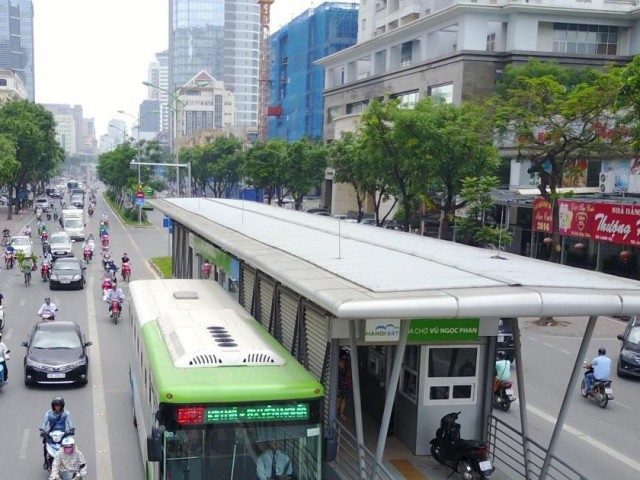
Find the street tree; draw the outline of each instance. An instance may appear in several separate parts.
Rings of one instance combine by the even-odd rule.
[[[0,107],[0,133],[9,139],[15,146],[15,158],[20,165],[8,184],[10,205],[14,189],[25,189],[28,183],[35,184],[51,177],[64,159],[64,151],[55,139],[55,121],[52,114],[39,105],[25,100],[15,100],[6,103]],[[9,218],[11,218],[11,209],[9,209]],[[16,201],[16,212],[19,207]]]
[[[607,71],[591,71],[582,78],[582,82],[574,85],[563,83],[563,76],[548,75],[531,77],[526,70],[522,70],[521,75],[516,74],[517,78],[501,97],[497,97],[497,127],[505,142],[515,146],[519,160],[528,160],[531,166],[529,172],[538,174],[540,181],[538,188],[542,197],[552,205],[553,241],[556,246],[551,257],[551,261],[559,261],[559,251],[558,190],[562,185],[564,173],[582,159],[609,157],[629,153],[629,134],[625,118],[616,111],[616,99],[622,86],[620,70],[612,69]]]
[[[270,139],[270,140],[258,142],[251,147],[245,154],[242,168],[242,172],[247,182],[257,190],[263,189],[267,197],[267,201],[270,205],[279,188],[284,184],[283,172],[280,166],[285,162],[287,154],[287,144],[281,139]]]
[[[221,198],[235,185],[239,183],[241,177],[240,172],[240,168],[243,159],[240,153],[242,150],[242,144],[241,140],[235,137],[217,137],[213,142],[208,144],[203,147],[203,159],[207,167],[209,176],[207,180],[209,188],[212,190],[216,198]]]
[[[280,167],[284,190],[293,197],[295,210],[300,210],[302,206],[303,197],[313,188],[321,184],[327,167],[328,153],[327,149],[322,143],[304,138],[287,144],[287,153]],[[282,198],[278,197],[279,204],[282,205]]]
[[[20,165],[16,157],[16,149],[14,143],[7,137],[1,134],[0,135],[0,184],[5,185],[10,185],[15,181],[15,177]],[[9,220],[11,217],[11,208],[8,209]]]
[[[358,136],[351,132],[343,132],[340,138],[335,140],[329,145],[328,150],[329,162],[334,170],[334,174],[333,179],[334,183],[342,183],[350,185],[353,189],[356,197],[356,202],[358,210],[357,217],[358,223],[362,220],[364,205],[367,195],[367,187],[363,173],[363,164],[367,157],[363,154],[360,140]]]
[[[134,188],[137,184],[137,174],[136,170],[130,168],[130,163],[137,156],[137,151],[129,142],[124,142],[116,147],[115,149],[100,155],[97,172],[99,179],[103,181],[109,188],[109,194],[112,200],[116,201],[122,207],[126,197],[125,195],[126,191]]]
[[[491,193],[499,186],[499,178],[492,176],[483,177],[469,177],[463,180],[460,195],[461,200],[465,203],[464,215],[456,221],[456,238],[463,242],[471,245],[484,247],[491,246],[498,249],[510,245],[512,238],[508,229],[502,226],[503,218],[488,218],[494,213],[495,201]]]

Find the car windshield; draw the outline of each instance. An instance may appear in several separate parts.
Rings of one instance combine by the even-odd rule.
[[[79,348],[82,346],[77,333],[72,330],[53,330],[49,331],[37,330],[34,335],[31,346],[38,349],[68,349]]]
[[[13,238],[12,242],[12,245],[29,245],[29,240],[26,238]]]
[[[78,228],[83,227],[83,224],[81,220],[77,219],[69,219],[64,222],[64,226],[67,228]]]
[[[640,326],[635,326],[630,330],[628,338],[628,342],[631,343],[636,344],[640,344]]]
[[[69,238],[65,236],[57,235],[55,235],[51,237],[50,243],[53,244],[65,244],[70,243]]]
[[[55,265],[54,270],[59,271],[59,270],[70,271],[79,271],[79,268],[77,264],[68,262],[61,262],[59,261],[55,263]]]

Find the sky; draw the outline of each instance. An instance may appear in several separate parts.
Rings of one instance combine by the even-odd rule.
[[[155,61],[155,54],[168,49],[168,0],[33,0],[34,8],[35,90],[36,103],[82,105],[85,118],[94,118],[98,138],[107,131],[110,119],[121,119],[131,127],[138,113],[139,104],[147,97],[147,88],[141,84],[147,77],[149,63]],[[320,0],[276,0],[271,11],[271,33],[283,26],[305,10],[321,4]],[[119,114],[117,110],[123,110],[132,116]]]

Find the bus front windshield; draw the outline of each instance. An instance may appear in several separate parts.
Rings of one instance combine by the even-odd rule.
[[[234,423],[181,426],[174,424],[173,430],[167,425],[164,438],[164,446],[165,458],[161,478],[175,480],[234,479],[255,479],[264,480],[272,478],[274,468],[278,479],[316,480],[321,478],[321,429],[320,424],[292,422],[261,422],[259,423]]]

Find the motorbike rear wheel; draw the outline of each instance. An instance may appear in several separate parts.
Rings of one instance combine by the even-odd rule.
[[[609,400],[605,392],[603,387],[598,387],[595,392],[597,403],[600,408],[606,408]]]
[[[585,381],[584,378],[581,382],[580,389],[581,394],[584,398],[588,397],[588,392],[585,386]]]

